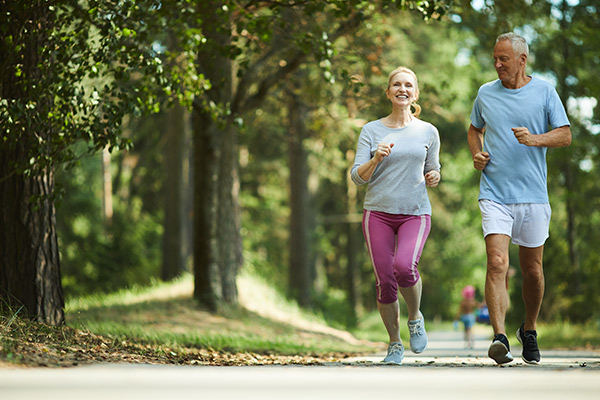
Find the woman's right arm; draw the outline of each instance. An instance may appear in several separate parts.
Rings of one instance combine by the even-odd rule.
[[[354,183],[358,185],[362,185],[368,182],[374,173],[378,164],[386,157],[390,154],[393,144],[380,143],[377,148],[374,154],[371,153],[372,145],[372,139],[366,130],[363,129],[359,137],[355,159],[351,172],[351,176]]]
[[[389,155],[394,144],[380,143],[377,148],[375,155],[368,161],[357,168],[357,172],[361,179],[368,181],[372,176],[377,166],[383,159]]]

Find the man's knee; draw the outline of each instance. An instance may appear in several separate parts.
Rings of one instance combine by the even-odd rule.
[[[509,236],[497,234],[486,235],[486,239],[487,270],[489,274],[493,276],[504,277],[508,271],[509,263],[509,256],[508,247],[510,239]]]
[[[507,273],[508,269],[508,258],[501,252],[493,251],[488,253],[487,266],[487,270],[489,274],[495,275],[499,275],[503,276]]]
[[[537,263],[534,265],[529,265],[522,268],[523,279],[527,281],[543,281],[544,277],[543,268],[541,263]]]

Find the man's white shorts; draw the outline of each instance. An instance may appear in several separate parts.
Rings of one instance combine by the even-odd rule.
[[[482,216],[482,224],[484,237],[490,234],[503,234],[512,238],[512,243],[521,246],[533,248],[538,247],[543,245],[549,236],[549,226],[551,215],[551,208],[549,204],[537,203],[506,204],[502,204],[489,200],[481,199],[479,203]]]

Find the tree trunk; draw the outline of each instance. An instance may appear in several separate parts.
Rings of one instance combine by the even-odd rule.
[[[102,209],[102,214],[103,220],[107,226],[111,226],[113,215],[113,204],[112,200],[113,190],[112,185],[111,162],[111,156],[107,146],[102,151],[102,180],[103,184]]]
[[[165,196],[165,211],[163,245],[163,257],[161,278],[166,281],[174,279],[184,271],[186,258],[184,225],[185,211],[185,195],[184,166],[188,152],[185,148],[187,125],[188,121],[185,110],[182,106],[176,105],[167,114],[165,131],[167,136],[166,145],[166,169],[167,175],[164,188]]]
[[[311,306],[311,293],[314,285],[315,271],[311,256],[310,235],[311,231],[310,220],[309,194],[307,182],[308,176],[307,155],[304,146],[304,140],[306,136],[306,128],[304,123],[307,117],[307,107],[297,95],[290,93],[290,103],[288,108],[289,120],[288,150],[289,154],[290,208],[290,248],[289,271],[289,282],[290,294],[298,301],[301,306]]]
[[[194,165],[194,243],[193,247],[195,284],[194,296],[202,304],[214,311],[221,299],[221,293],[218,274],[219,262],[217,240],[217,220],[218,210],[217,201],[218,179],[218,162],[220,158],[221,146],[219,142],[219,133],[214,122],[209,114],[198,110],[194,112],[193,127]]]
[[[239,179],[237,130],[229,124],[221,134],[223,136],[220,169],[219,173],[218,212],[218,224],[217,231],[220,259],[220,275],[223,300],[226,304],[235,305],[238,301],[238,294],[236,281],[238,272],[241,266],[243,258],[242,252],[241,223],[240,219],[239,192],[240,184]]]
[[[242,243],[240,234],[239,181],[237,162],[237,132],[225,117],[215,117],[211,114],[212,110],[200,99],[195,99],[193,120],[194,176],[194,251],[195,297],[203,304],[213,310],[218,309],[221,304],[237,304],[237,293],[236,276],[242,261]],[[210,39],[205,46],[201,46],[198,56],[198,71],[210,80],[212,87],[206,94],[212,103],[224,109],[232,101],[233,62],[226,56],[224,50],[230,43],[230,34],[227,21],[221,21],[219,16],[214,13],[215,5],[200,1],[199,6],[202,15],[211,16],[203,22],[203,34]]]
[[[571,282],[573,286],[572,294],[581,295],[583,291],[583,281],[579,253],[577,246],[578,235],[576,221],[577,211],[575,205],[575,197],[577,194],[577,186],[573,170],[574,168],[569,156],[565,162],[563,171],[565,180],[566,193],[565,207],[567,215],[567,236],[568,250],[570,265],[570,269],[573,275]]]
[[[0,177],[0,255],[0,307],[8,306],[13,313],[23,305],[20,315],[53,325],[60,325],[64,323],[64,299],[61,283],[55,209],[52,198],[54,187],[54,175],[50,169],[38,175],[28,176],[18,174]],[[0,150],[0,171],[9,172],[12,161],[23,161],[20,159],[28,154],[21,146],[15,151],[9,151],[4,146]]]
[[[34,167],[29,163],[32,158],[31,149],[37,148],[51,136],[47,128],[40,128],[40,124],[30,122],[23,111],[22,122],[13,126],[23,126],[23,132],[11,132],[7,141],[0,141],[0,308],[9,307],[8,312],[16,312],[22,307],[19,315],[54,325],[64,324],[64,297],[62,292],[54,199],[54,172],[52,166],[36,168],[24,174],[19,168]],[[43,115],[52,99],[38,98],[35,91],[35,85],[42,81],[38,47],[45,42],[50,23],[47,18],[49,11],[47,7],[38,7],[21,15],[15,13],[15,18],[23,18],[23,23],[4,27],[4,37],[11,36],[14,43],[21,42],[22,46],[17,61],[14,52],[0,51],[0,99],[14,101],[23,105],[29,102],[36,105],[35,112]],[[15,75],[15,63],[19,63],[21,70],[20,78]],[[0,43],[0,49],[5,50],[4,45]],[[29,21],[36,21],[35,26]]]
[[[570,268],[573,274],[574,294],[581,294],[583,278],[577,245],[578,239],[578,235],[576,221],[577,211],[574,204],[577,193],[577,180],[576,171],[579,169],[573,165],[572,157],[566,156],[564,159],[563,175],[565,180],[566,193],[565,207],[567,215],[567,238]],[[568,110],[566,102],[568,97],[567,88],[568,88],[567,79],[570,75],[569,61],[571,58],[570,44],[566,38],[562,36],[562,50],[563,62],[558,73],[558,86],[557,90],[560,97],[566,110]],[[570,24],[564,16],[568,14],[569,5],[564,1],[560,4],[563,17],[560,21],[561,29],[566,32],[570,29]],[[565,152],[570,155],[571,150],[566,148]],[[576,136],[575,128],[572,127],[573,131],[572,134]]]
[[[361,300],[359,287],[360,283],[360,268],[357,261],[357,250],[362,244],[359,234],[361,236],[360,223],[349,221],[347,225],[347,280],[348,299],[351,306],[353,323],[356,321],[360,311]],[[356,213],[358,193],[357,186],[352,182],[350,174],[346,172],[347,198],[348,205],[347,214],[352,215]],[[346,155],[347,165],[351,165],[354,159],[355,151],[349,150]]]

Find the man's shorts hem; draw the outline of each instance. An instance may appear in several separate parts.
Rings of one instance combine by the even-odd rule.
[[[551,216],[551,209],[549,204],[545,203],[502,204],[491,200],[483,199],[478,201],[482,215],[482,225],[484,238],[491,234],[501,234],[510,237],[513,244],[520,246],[531,248],[535,248],[544,245],[549,236],[549,224]]]
[[[512,235],[507,234],[504,232],[487,232],[484,236],[484,238],[490,235],[503,235],[507,236],[511,238],[511,243],[520,246],[530,248],[536,248],[544,245],[549,236],[540,243],[538,244],[533,244],[522,242],[524,241],[515,240],[510,236]]]

